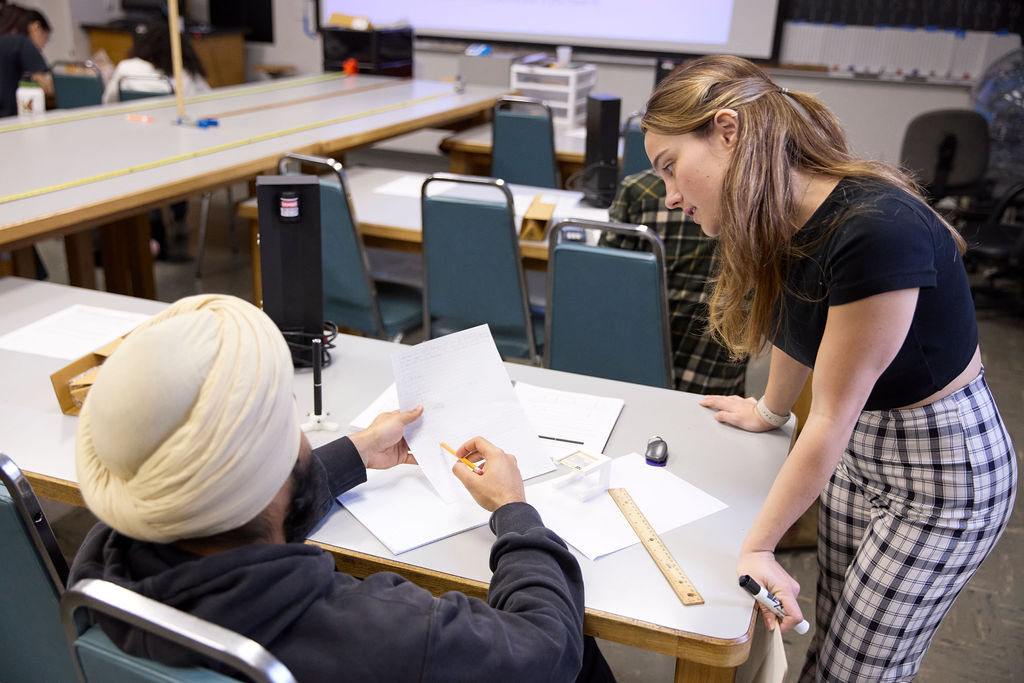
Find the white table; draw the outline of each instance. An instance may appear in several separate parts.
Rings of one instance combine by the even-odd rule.
[[[219,126],[208,128],[173,125],[178,117],[172,96],[105,106],[47,112],[36,120],[0,119],[0,145],[8,162],[0,166],[0,250],[23,250],[42,238],[67,235],[71,283],[94,287],[91,240],[84,230],[120,220],[128,221],[121,239],[129,243],[124,253],[112,252],[109,257],[142,272],[133,279],[117,280],[118,272],[108,268],[108,290],[153,296],[152,270],[144,212],[192,195],[245,180],[275,167],[283,153],[334,154],[426,127],[438,127],[486,114],[503,89],[473,86],[459,93],[451,83],[360,75],[325,74],[221,89],[187,99],[186,114],[193,119],[216,118]],[[128,116],[152,118],[152,122],[129,120]]]
[[[677,657],[676,680],[732,681],[733,669],[747,659],[755,626],[751,599],[736,584],[735,565],[740,543],[787,454],[790,429],[760,434],[746,433],[717,423],[706,409],[699,407],[696,395],[506,363],[511,378],[542,386],[624,398],[625,405],[605,452],[613,457],[642,449],[649,435],[660,434],[670,446],[668,469],[729,505],[727,509],[662,535],[664,541],[704,598],[706,604],[686,607],[680,604],[640,543],[594,562],[578,554],[586,584],[586,633]],[[78,419],[61,414],[48,377],[66,361],[0,350],[0,372],[6,381],[0,404],[0,448],[26,471],[37,494],[80,505],[73,459],[73,442]],[[384,569],[398,571],[435,592],[454,589],[483,597],[490,574],[486,563],[492,536],[485,526],[394,556],[344,509],[338,506],[313,535],[333,554],[340,568],[360,577]],[[344,426],[392,381],[390,354],[397,344],[340,335],[332,352],[333,362],[324,372],[324,407]],[[164,304],[105,293],[7,277],[0,280],[0,335],[77,302],[132,311],[157,312]],[[296,375],[295,392],[301,412],[312,410],[311,373],[303,370]],[[314,432],[310,440],[318,446],[334,436]]]

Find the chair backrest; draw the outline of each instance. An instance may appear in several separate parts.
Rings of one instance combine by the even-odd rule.
[[[551,109],[540,100],[532,98],[508,96],[497,101],[494,108],[492,130],[492,164],[491,175],[508,183],[555,188],[559,187],[554,141],[553,119]]]
[[[422,233],[424,265],[424,333],[430,338],[485,323],[489,325],[499,350],[505,357],[526,357],[532,362],[536,357],[536,347],[515,222],[513,197],[505,182],[500,179],[437,173],[424,180],[421,193]]]
[[[976,111],[965,109],[944,109],[924,113],[916,117],[908,124],[903,140],[900,156],[903,167],[913,172],[932,200],[938,200],[946,196],[968,191],[978,184],[983,178],[988,166],[989,144],[988,124],[984,116]]]
[[[66,591],[59,602],[65,637],[81,681],[85,683],[142,683],[176,681],[228,682],[236,679],[203,667],[173,667],[124,653],[105,636],[99,626],[91,624],[87,614],[78,612],[84,608],[142,630],[215,662],[225,665],[258,683],[294,683],[294,677],[283,664],[258,643],[232,631],[146,597],[113,583],[96,579],[83,579]]]
[[[79,62],[65,61],[59,61],[54,63],[51,69],[56,103],[57,108],[64,109],[102,104],[103,86],[102,75],[97,65],[90,61]]]
[[[133,75],[121,77],[118,81],[119,101],[125,101],[164,96],[175,93],[173,83],[166,75],[156,74],[149,75]]]
[[[67,579],[68,568],[51,529],[28,482],[16,464],[5,454],[0,453],[0,537],[3,549],[3,559],[0,563],[0,583],[4,588],[0,604],[0,640],[3,644],[3,654],[0,658],[0,681],[75,681],[74,669],[66,649],[60,623],[59,600]]]
[[[651,168],[651,164],[646,152],[644,144],[644,134],[640,128],[639,122],[643,115],[643,111],[633,111],[626,119],[622,127],[623,149],[621,176],[623,178]]]
[[[547,291],[547,312],[544,343],[544,366],[554,369],[618,380],[669,388],[673,385],[666,285],[664,247],[660,238],[646,226],[578,220],[559,222],[550,232]],[[606,246],[595,246],[561,238],[565,231],[579,232],[580,227],[639,238],[650,251],[636,251]]]
[[[375,287],[362,239],[357,229],[342,165],[334,159],[289,153],[279,159],[279,174],[301,173],[304,168],[312,168],[320,181],[321,232],[324,320],[380,338],[386,338]]]

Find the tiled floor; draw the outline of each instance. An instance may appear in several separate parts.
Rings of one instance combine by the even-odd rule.
[[[1024,564],[1024,513],[1018,504],[1009,527],[999,545],[961,595],[940,628],[923,663],[918,681],[941,683],[949,681],[1024,681],[1024,582],[1017,584],[1017,573]],[[249,265],[247,227],[238,222],[240,251],[234,255],[228,247],[228,211],[221,192],[217,194],[211,217],[210,240],[204,265],[205,276],[201,282],[194,279],[194,264],[156,263],[158,298],[168,301],[196,292],[223,292],[251,298],[251,273]],[[1020,460],[1024,446],[1024,319],[1016,314],[995,310],[978,312],[981,342],[987,377],[1012,437]],[[673,659],[603,641],[602,647],[621,683],[672,680]],[[813,600],[816,570],[813,550],[783,551],[778,556],[802,585],[801,606],[809,620],[813,619]],[[60,517],[54,525],[65,549],[71,553],[92,521],[86,512],[52,507],[49,514]],[[796,680],[809,637],[790,634],[785,639],[791,680]],[[62,262],[59,242],[45,243],[41,251],[55,281],[66,281],[66,267]],[[756,395],[763,386],[767,371],[764,362],[753,362],[747,390]],[[443,170],[424,163],[399,159],[403,165],[424,171]],[[198,209],[195,202],[189,213],[194,227]]]

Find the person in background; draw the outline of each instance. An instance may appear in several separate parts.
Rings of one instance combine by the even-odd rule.
[[[609,220],[625,223],[646,225],[657,233],[664,243],[675,389],[699,394],[745,394],[746,360],[733,360],[729,350],[712,337],[708,328],[706,285],[716,265],[715,241],[703,234],[699,226],[682,211],[669,209],[666,205],[665,185],[652,168],[624,178],[609,209]],[[601,243],[621,248],[638,249],[637,239],[608,234],[602,237]]]
[[[102,99],[103,103],[120,102],[120,90],[162,94],[173,93],[173,70],[170,42],[170,33],[166,22],[152,22],[136,26],[130,56],[117,64],[105,87]],[[161,209],[150,211],[151,235],[155,243],[151,246],[155,256],[160,260],[189,261],[187,250],[188,232],[187,221],[188,202],[184,201],[170,205],[174,223],[169,240]],[[205,80],[205,69],[187,39],[182,35],[181,44],[182,70],[182,95],[187,97],[209,91],[210,87]]]
[[[17,115],[16,90],[25,73],[40,85],[48,96],[53,96],[52,79],[42,52],[48,42],[51,31],[50,24],[41,12],[25,8],[15,4],[7,4],[0,9],[0,117]]]
[[[584,590],[580,567],[571,552],[525,500],[524,486],[515,458],[478,436],[460,446],[458,456],[484,462],[480,476],[453,458],[453,472],[482,507],[493,512],[489,526],[496,536],[490,555],[491,579],[486,602],[453,591],[437,597],[395,574],[383,571],[360,580],[336,570],[332,557],[319,547],[302,543],[342,493],[365,481],[367,468],[384,469],[415,461],[403,437],[403,428],[420,418],[423,409],[380,414],[367,429],[313,450],[301,430],[294,402],[292,356],[277,326],[259,308],[224,294],[183,298],[133,331],[104,365],[82,407],[76,439],[76,467],[81,492],[88,507],[101,520],[86,537],[73,563],[69,583],[90,577],[108,580],[252,638],[273,653],[299,681],[537,681],[614,680],[592,638],[583,638]],[[205,664],[193,654],[129,626],[97,617],[102,628],[118,646],[130,653],[176,665]]]
[[[758,66],[738,57],[714,55],[684,63],[661,82],[649,100],[642,123],[648,155],[667,188],[667,207],[681,209],[717,240],[721,265],[710,294],[711,331],[736,353],[752,353],[771,343],[770,375],[762,399],[711,395],[702,400],[720,422],[758,433],[782,426],[813,367],[812,400],[807,419],[739,551],[738,574],[748,574],[780,599],[787,614],[780,627],[787,632],[803,618],[796,598],[800,587],[773,556],[781,535],[820,496],[816,628],[800,680],[891,681],[913,679],[942,617],[1001,536],[1014,504],[1017,476],[1016,455],[984,376],[973,304],[962,256],[963,238],[924,201],[916,185],[894,166],[853,156],[839,122],[816,97],[777,86]],[[761,608],[767,625],[773,629],[777,617]]]
[[[137,25],[133,37],[133,45],[128,58],[118,63],[104,90],[103,103],[120,102],[119,90],[126,90],[164,94],[173,93],[173,69],[168,25],[163,21]],[[205,79],[206,71],[187,38],[182,35],[181,45],[183,96],[188,97],[209,91],[210,87]]]

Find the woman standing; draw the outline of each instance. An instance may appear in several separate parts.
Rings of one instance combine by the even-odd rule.
[[[719,241],[720,264],[710,294],[710,327],[738,356],[772,345],[769,381],[762,399],[708,395],[701,404],[717,410],[715,419],[752,432],[780,427],[813,367],[812,404],[805,424],[740,550],[738,573],[750,575],[780,598],[789,616],[781,624],[787,631],[803,618],[796,599],[800,587],[773,558],[780,537],[820,494],[816,630],[801,680],[900,680],[914,676],[937,626],[964,585],[990,551],[1010,518],[1016,485],[1016,456],[984,378],[972,300],[961,256],[963,239],[923,201],[914,183],[890,165],[854,157],[836,118],[813,96],[780,88],[752,63],[736,57],[710,56],[684,64],[660,84],[649,101],[643,123],[647,153],[667,186],[667,207],[682,209]],[[763,611],[770,628],[776,617]]]

